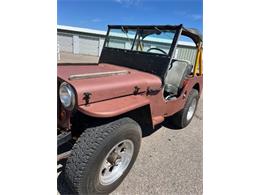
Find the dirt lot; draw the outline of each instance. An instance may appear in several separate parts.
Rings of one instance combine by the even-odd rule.
[[[202,98],[201,98],[195,115],[190,125],[184,129],[180,130],[172,128],[168,128],[166,124],[148,136],[143,138],[141,147],[138,158],[130,172],[123,182],[111,195],[137,194],[202,194],[202,189],[203,187],[202,182],[203,174],[202,170],[203,148],[203,141],[202,122],[203,118],[202,107]],[[62,164],[58,164],[58,194],[64,195],[72,193],[64,181],[63,168]]]

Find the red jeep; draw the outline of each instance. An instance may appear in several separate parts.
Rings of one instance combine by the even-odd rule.
[[[163,122],[166,118],[177,127],[182,128],[186,127],[193,118],[202,89],[202,38],[196,30],[185,28],[181,25],[126,26],[118,25],[109,25],[103,49],[98,64],[87,64],[75,65],[58,64],[58,148],[65,143],[71,143],[72,147],[69,151],[64,151],[58,154],[58,160],[67,158],[65,169],[65,177],[68,183],[77,194],[99,194],[110,193],[120,184],[132,167],[138,154],[141,142],[143,130],[152,129],[157,125]],[[175,58],[179,37],[187,37],[193,41],[196,52],[194,62],[184,59]]]

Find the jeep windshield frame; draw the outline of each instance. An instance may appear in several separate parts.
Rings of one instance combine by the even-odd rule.
[[[163,84],[172,60],[174,57],[176,48],[180,35],[184,35],[192,39],[198,49],[202,43],[202,37],[200,33],[195,29],[188,28],[184,28],[182,24],[178,25],[108,25],[108,29],[103,48],[98,63],[107,63],[130,68],[150,73],[159,76],[161,79]],[[136,41],[138,40],[138,35],[143,35],[144,38],[152,34],[156,33],[156,31],[159,35],[161,31],[174,31],[175,33],[172,39],[169,50],[166,54],[161,53],[147,52],[134,49]],[[111,47],[107,47],[107,43],[109,42],[109,33],[111,29],[123,30],[123,31],[127,32],[132,30],[136,30],[135,36],[133,36],[133,42],[132,47],[127,49],[121,48]]]
[[[120,49],[134,51],[150,53],[153,53],[161,55],[171,55],[172,43],[176,34],[176,30],[168,29],[163,29],[159,27],[155,26],[152,28],[132,28],[121,26],[121,28],[109,28],[109,30],[105,45],[105,47]]]
[[[102,51],[98,63],[107,63],[130,68],[142,71],[156,75],[160,77],[163,83],[172,59],[175,53],[175,51],[180,34],[184,34],[191,38],[196,44],[201,41],[202,38],[200,36],[190,29],[183,28],[182,24],[178,25],[147,25],[143,26],[139,25],[108,25],[107,33]],[[170,45],[167,49],[165,53],[159,51],[155,52],[149,52],[138,49],[140,46],[140,40],[142,41],[151,34],[159,35],[163,32],[173,32],[173,36],[169,42]],[[109,45],[110,39],[114,37],[110,34],[113,30],[121,32],[121,36],[123,35],[125,40],[131,43],[127,48],[117,46],[112,47]],[[133,33],[128,34],[131,30]],[[130,38],[133,41],[129,41]]]

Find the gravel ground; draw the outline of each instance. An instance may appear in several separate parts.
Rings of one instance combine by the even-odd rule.
[[[202,110],[202,98],[199,103],[198,108],[192,121],[189,126],[184,129],[179,130],[175,129],[171,129],[164,126],[159,129],[152,134],[144,138],[143,139],[139,155],[131,171],[122,183],[111,195],[142,194],[202,194],[203,182],[203,174],[202,170],[203,164],[203,142],[202,121],[203,117]],[[60,163],[58,166],[58,194],[64,195],[67,194],[71,194],[71,191],[68,189],[63,177],[63,168]]]

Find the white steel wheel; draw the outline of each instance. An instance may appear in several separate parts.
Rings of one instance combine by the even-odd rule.
[[[122,176],[125,170],[126,170],[130,163],[132,159],[134,151],[134,145],[132,141],[128,139],[127,139],[120,142],[113,147],[106,156],[102,164],[101,165],[99,173],[99,179],[101,184],[105,186],[105,185],[109,185],[113,183]]]
[[[187,113],[187,121],[189,121],[193,116],[194,115],[197,103],[197,99],[195,97],[192,101]]]
[[[181,129],[186,127],[191,121],[196,111],[197,106],[199,98],[199,95],[198,90],[194,89],[192,89],[189,94],[187,98],[186,102],[183,109],[180,111],[174,114],[171,118],[175,127],[175,128],[179,128]]]

